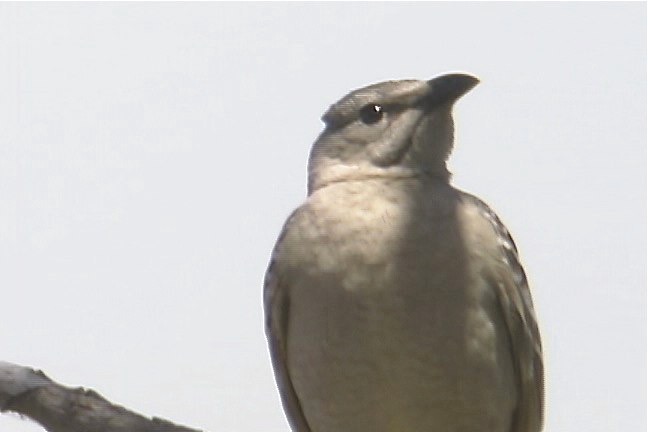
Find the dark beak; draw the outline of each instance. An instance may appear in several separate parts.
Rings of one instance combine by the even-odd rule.
[[[471,75],[459,73],[453,73],[440,76],[432,79],[427,82],[430,89],[428,93],[423,99],[423,103],[426,109],[432,109],[444,104],[452,104],[479,83],[479,79]]]

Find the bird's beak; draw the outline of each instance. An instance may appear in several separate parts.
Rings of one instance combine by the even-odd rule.
[[[479,83],[479,79],[471,75],[460,73],[451,73],[434,78],[428,81],[429,90],[423,99],[423,103],[426,109],[432,109],[440,105],[453,103]]]

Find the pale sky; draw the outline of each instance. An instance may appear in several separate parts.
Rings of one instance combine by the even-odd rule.
[[[544,343],[547,387],[546,431],[626,432],[646,430],[646,4],[636,3],[358,3],[354,4],[146,3],[0,3],[0,359],[39,368],[64,385],[91,387],[109,399],[137,411],[212,432],[288,432],[275,386],[263,329],[262,282],[271,249],[286,217],[305,197],[307,152],[322,126],[319,116],[350,89],[388,79],[429,78],[447,71],[463,70],[479,76],[483,82],[456,105],[457,143],[450,163],[455,185],[481,197],[497,211],[515,237],[531,282]],[[0,431],[35,432],[42,428],[7,414],[0,416]]]

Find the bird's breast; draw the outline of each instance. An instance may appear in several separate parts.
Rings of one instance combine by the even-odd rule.
[[[508,346],[497,311],[493,290],[480,277],[471,257],[477,252],[465,250],[457,192],[448,186],[436,188],[414,182],[395,184],[376,182],[373,184],[332,186],[311,196],[307,214],[288,245],[299,249],[294,265],[300,269],[287,275],[290,291],[290,313],[288,333],[288,365],[292,381],[313,432],[344,431],[398,432],[444,430],[479,430],[506,431],[512,408],[513,389],[509,369]]]

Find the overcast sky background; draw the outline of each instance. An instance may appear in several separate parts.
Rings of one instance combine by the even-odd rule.
[[[545,349],[547,388],[546,431],[642,431],[646,424],[646,4],[620,3],[217,4],[213,3],[0,4],[0,359],[39,368],[61,383],[91,387],[110,399],[149,416],[155,415],[210,432],[284,432],[288,429],[276,390],[263,331],[262,282],[270,252],[286,217],[304,198],[307,152],[322,127],[319,117],[328,106],[351,89],[387,79],[429,78],[449,70],[464,70],[479,76],[483,82],[456,105],[457,143],[451,162],[455,185],[481,196],[500,214],[517,241],[531,281]],[[15,416],[0,415],[0,431],[31,432],[43,430]]]

